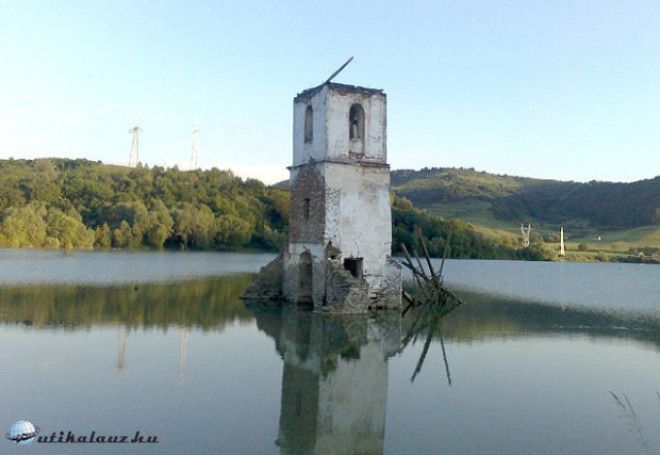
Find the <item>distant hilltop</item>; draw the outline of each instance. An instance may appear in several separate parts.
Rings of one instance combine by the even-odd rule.
[[[483,216],[514,223],[525,222],[547,224],[562,224],[576,227],[627,228],[658,224],[660,220],[660,177],[628,183],[600,182],[596,181],[585,183],[498,175],[472,169],[454,168],[426,168],[419,170],[396,170],[392,172],[392,186],[398,196],[408,198],[418,207],[440,209],[444,206],[451,216],[458,210],[474,215],[480,211]]]

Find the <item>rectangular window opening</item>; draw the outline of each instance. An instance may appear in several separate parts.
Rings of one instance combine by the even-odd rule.
[[[303,217],[305,221],[309,220],[310,214],[310,200],[309,198],[305,198],[304,200],[303,211]]]

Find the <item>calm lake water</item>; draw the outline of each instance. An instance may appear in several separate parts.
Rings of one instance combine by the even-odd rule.
[[[244,304],[239,298],[254,272],[274,256],[265,254],[76,252],[0,250],[0,432],[5,433],[12,422],[25,418],[40,427],[40,436],[72,432],[77,437],[128,435],[158,436],[158,444],[66,444],[33,442],[28,448],[0,440],[0,453],[298,454],[555,453],[607,454],[660,453],[660,265],[536,263],[497,261],[447,261],[445,278],[466,302],[440,321],[417,312],[402,319],[386,311],[367,316],[332,317]]]

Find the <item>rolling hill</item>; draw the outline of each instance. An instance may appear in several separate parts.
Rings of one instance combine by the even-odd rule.
[[[445,216],[459,215],[470,222],[470,217],[478,224],[491,224],[496,227],[527,222],[553,226],[563,225],[575,228],[618,229],[656,225],[660,224],[660,177],[629,183],[598,182],[580,183],[499,175],[459,168],[425,168],[418,171],[408,170],[397,170],[392,172],[392,187],[398,196],[409,198],[415,206],[430,209],[436,212],[447,212]]]
[[[660,177],[629,183],[595,182],[582,183],[491,174],[470,169],[456,168],[426,168],[419,170],[396,170],[392,172],[392,187],[397,196],[409,199],[416,207],[423,208],[446,218],[459,218],[473,224],[480,230],[500,235],[504,233],[518,234],[520,223],[530,223],[541,233],[548,234],[557,230],[560,225],[572,233],[572,239],[589,239],[607,236],[612,241],[660,246]]]

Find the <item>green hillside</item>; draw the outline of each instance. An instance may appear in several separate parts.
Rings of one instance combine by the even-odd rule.
[[[580,243],[589,242],[595,250],[621,252],[637,246],[649,246],[660,247],[660,177],[629,183],[596,182],[582,183],[498,175],[468,169],[444,168],[427,168],[420,170],[397,170],[392,172],[392,186],[398,197],[406,197],[416,206],[447,218],[458,218],[473,224],[477,230],[486,234],[504,236],[510,235],[518,236],[520,223],[529,223],[548,240],[554,240],[560,226],[564,226],[568,239]]]

